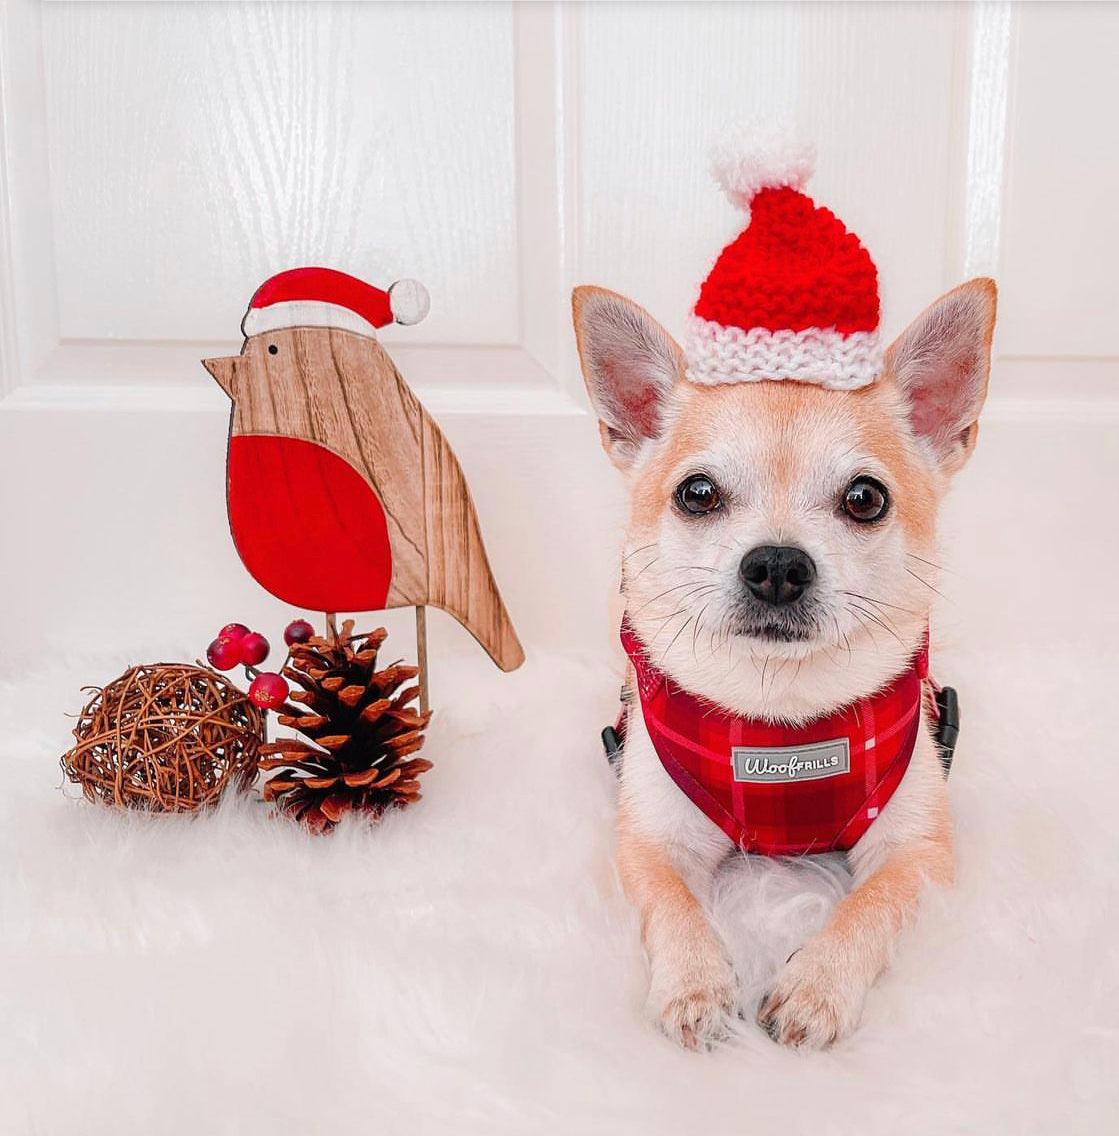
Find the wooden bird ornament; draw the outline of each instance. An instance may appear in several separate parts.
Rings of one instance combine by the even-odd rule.
[[[427,291],[415,281],[398,281],[387,292],[329,268],[299,268],[272,277],[256,291],[242,324],[245,340],[239,356],[203,360],[205,366],[233,401],[227,470],[228,512],[233,539],[245,567],[265,589],[291,606],[330,613],[416,606],[421,633],[423,605],[431,604],[448,612],[470,631],[500,668],[509,671],[519,666],[525,656],[493,578],[466,479],[442,432],[410,389],[376,338],[376,329],[392,322],[417,323],[428,311]]]

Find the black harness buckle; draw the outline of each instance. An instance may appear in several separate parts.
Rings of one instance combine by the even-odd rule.
[[[608,762],[616,772],[622,751],[622,740],[614,726],[608,726],[601,731],[601,738]]]
[[[940,758],[946,778],[950,771],[959,734],[960,716],[958,695],[954,688],[946,686],[935,693],[935,700],[938,711],[938,720],[935,738],[940,749]]]

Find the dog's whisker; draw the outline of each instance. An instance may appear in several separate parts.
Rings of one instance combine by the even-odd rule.
[[[627,580],[623,570],[623,581],[628,587],[634,583],[650,568],[659,561],[660,557],[656,556],[649,563],[645,565],[631,578]]]
[[[693,592],[681,598],[679,607],[662,620],[648,642],[649,647],[656,640],[671,620],[677,616],[688,612],[687,602],[697,595],[703,595],[714,589],[716,585],[695,585]]]
[[[739,661],[730,647],[730,628],[732,620],[728,612],[720,621],[719,630],[724,631],[718,647],[720,651],[724,646],[728,647],[727,654],[727,664],[722,676],[724,681],[730,675]]]
[[[686,613],[687,608],[679,608],[663,619],[656,630],[648,639],[647,646],[651,647],[659,635],[670,621],[677,616]]]
[[[855,592],[846,590],[842,590],[840,594],[846,595],[872,604],[879,607],[886,607],[909,614],[914,615],[918,613],[910,609]]]
[[[949,571],[951,570],[935,562],[923,558],[912,553],[906,552],[907,556],[938,571]]]
[[[687,619],[670,641],[662,653],[658,663],[658,667],[662,666],[669,652],[680,636],[694,620],[694,616]]]
[[[868,611],[868,615],[873,615],[880,620],[883,624],[896,633],[897,628],[895,623],[886,612],[876,606]],[[873,604],[876,601],[867,601]]]
[[[934,593],[942,598],[947,598],[936,587],[924,579],[911,569],[905,566],[905,571],[920,583]]]
[[[704,585],[696,585],[694,581],[688,581],[668,588],[650,599],[634,612],[629,614],[634,618],[639,615],[647,608],[670,593],[687,588],[691,588]],[[705,585],[713,587],[715,585]]]
[[[785,657],[773,673],[770,680],[770,692],[772,693],[777,680],[788,664],[790,660],[788,657]]]
[[[698,637],[704,616],[714,600],[708,600],[700,612],[696,619],[693,634],[692,652],[694,660],[698,663],[697,645]]]
[[[659,561],[659,556],[643,566],[633,577],[626,577],[624,570],[622,576],[622,590],[626,591],[641,578],[643,574]],[[658,572],[658,576],[669,574],[678,574],[683,572],[700,571],[705,571],[717,574],[717,570],[697,565],[663,569]]]
[[[842,635],[846,649],[848,658],[848,663],[850,663],[852,658],[852,650],[849,637],[841,628],[837,616],[833,615],[837,634],[836,645],[837,652],[839,648],[839,639]]]
[[[905,645],[903,641],[894,628],[890,626],[881,618],[870,610],[860,606],[856,609],[861,611],[865,616],[892,636],[897,642],[903,646]]]
[[[847,609],[866,632],[870,639],[876,651],[880,650],[880,646],[871,626],[860,610],[853,605],[847,605]]]
[[[791,691],[795,687],[805,661],[803,657],[798,660],[796,669],[786,689],[787,691]]]
[[[632,557],[640,553],[657,547],[656,542],[652,542],[633,550],[624,556],[622,560],[623,566]]]

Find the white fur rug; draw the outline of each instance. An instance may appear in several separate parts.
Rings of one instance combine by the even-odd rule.
[[[1119,847],[1115,656],[1007,651],[991,659],[945,655],[939,671],[962,689],[963,737],[951,783],[958,819],[959,889],[929,909],[870,998],[861,1032],[822,1055],[784,1052],[746,1022],[733,1042],[706,1056],[678,1051],[641,1020],[644,968],[635,921],[621,898],[610,858],[614,782],[596,739],[618,689],[608,664],[537,654],[520,673],[503,677],[480,654],[438,664],[437,693],[446,692],[425,752],[436,761],[423,802],[372,830],[351,824],[331,838],[311,838],[246,797],[197,820],[122,815],[65,795],[58,767],[81,682],[117,674],[125,658],[84,659],[7,681],[0,696],[4,782],[0,805],[0,1131],[6,1134],[619,1133],[1090,1133],[1115,1132],[1119,1105]],[[820,922],[845,883],[841,866],[741,862],[725,874],[716,907],[752,1002],[782,959]]]

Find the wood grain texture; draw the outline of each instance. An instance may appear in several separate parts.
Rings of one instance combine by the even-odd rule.
[[[424,500],[423,514],[426,520],[428,601],[453,615],[476,636],[503,670],[515,669],[523,660],[523,653],[494,582],[479,529],[474,503],[453,451],[430,416],[424,413],[421,420]]]
[[[455,455],[440,431],[376,340],[349,332],[322,328],[296,328],[249,337],[240,356],[207,360],[206,366],[234,401],[231,435],[270,435],[299,438],[319,444],[344,459],[366,480],[385,511],[392,554],[392,577],[385,607],[431,604],[448,612],[467,628],[504,671],[518,667],[525,657],[490,570],[471,494]]]
[[[225,296],[244,295],[284,264],[346,263],[360,276],[392,280],[406,275],[437,282],[439,303],[421,329],[407,333],[408,343],[490,343],[515,341],[518,323],[514,216],[516,187],[511,9],[506,4],[158,3],[34,5],[41,17],[50,182],[41,189],[50,202],[61,332],[67,338],[223,340],[230,332]]]

